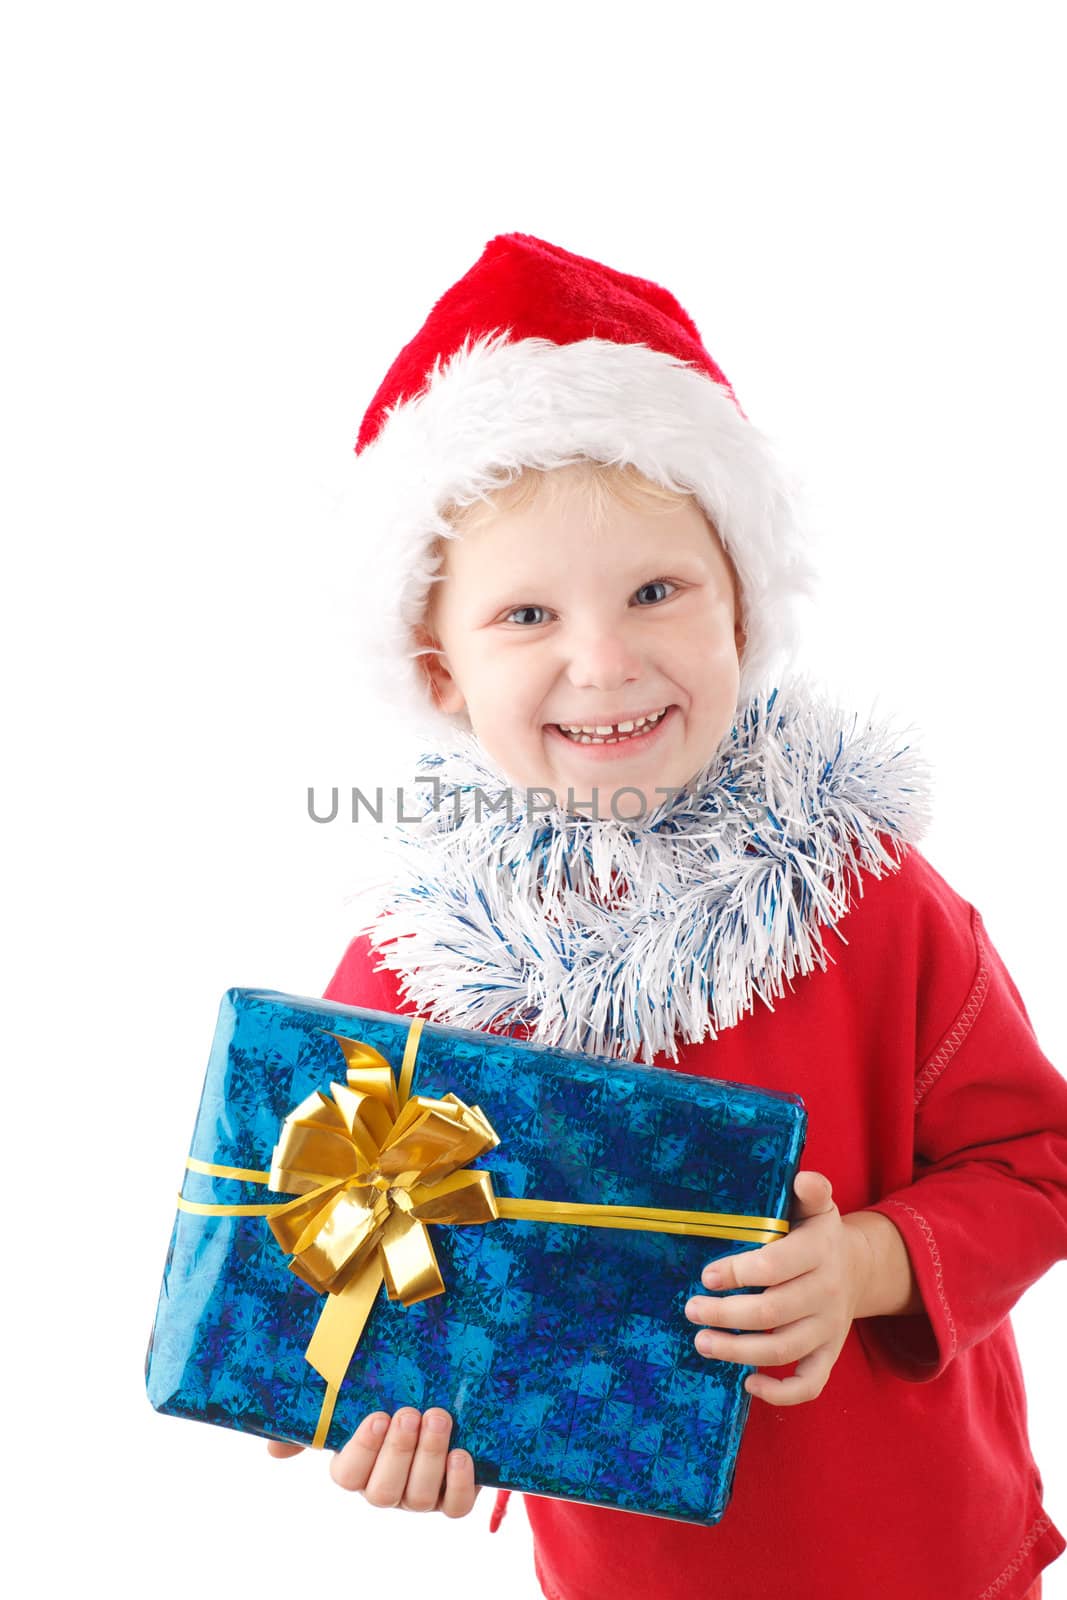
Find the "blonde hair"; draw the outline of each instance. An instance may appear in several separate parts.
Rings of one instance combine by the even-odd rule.
[[[471,502],[453,502],[442,511],[444,518],[455,531],[470,530],[482,526],[498,513],[523,510],[545,492],[555,493],[564,485],[575,487],[585,495],[592,528],[597,531],[601,528],[605,511],[612,501],[645,512],[667,512],[695,498],[691,494],[668,489],[648,478],[630,463],[604,463],[588,457],[583,457],[553,469],[522,468],[498,488]]]

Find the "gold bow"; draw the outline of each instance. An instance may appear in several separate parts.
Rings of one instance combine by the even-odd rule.
[[[305,1357],[327,1381],[327,1394],[314,1443],[325,1438],[338,1392],[383,1279],[390,1298],[409,1306],[445,1291],[426,1223],[483,1224],[499,1216],[489,1172],[458,1170],[500,1141],[483,1113],[449,1093],[439,1100],[417,1095],[402,1100],[389,1060],[365,1043],[334,1034],[347,1062],[346,1083],[330,1083],[331,1098],[317,1090],[287,1115],[272,1156],[269,1188],[304,1197],[269,1216],[268,1225],[281,1247],[293,1256],[288,1267],[326,1299]]]
[[[409,1305],[445,1291],[426,1223],[484,1223],[499,1216],[488,1172],[458,1170],[500,1141],[479,1107],[468,1106],[451,1093],[438,1100],[414,1095],[401,1106],[391,1064],[364,1042],[333,1034],[347,1062],[346,1084],[331,1083],[332,1098],[317,1090],[287,1115],[272,1156],[269,1188],[306,1197],[269,1220],[269,1227],[282,1248],[293,1256],[289,1268],[320,1293],[337,1294],[379,1254],[389,1297]]]
[[[224,1166],[188,1157],[186,1167],[202,1174],[259,1183],[297,1199],[265,1205],[193,1202],[178,1195],[178,1209],[201,1215],[265,1216],[277,1242],[292,1256],[288,1267],[326,1298],[304,1357],[327,1382],[312,1447],[324,1446],[339,1391],[383,1280],[390,1298],[411,1305],[445,1291],[426,1223],[481,1224],[498,1218],[660,1232],[765,1243],[786,1235],[791,1227],[786,1219],[734,1214],[496,1197],[489,1172],[458,1169],[501,1142],[483,1112],[447,1092],[440,1100],[410,1094],[423,1018],[411,1020],[398,1082],[387,1059],[362,1041],[333,1034],[347,1063],[346,1084],[330,1083],[332,1098],[317,1090],[286,1116],[268,1172]]]

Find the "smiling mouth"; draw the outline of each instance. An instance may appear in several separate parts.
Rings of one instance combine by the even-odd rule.
[[[643,742],[660,727],[674,709],[672,705],[662,710],[631,721],[624,721],[620,723],[578,727],[573,725],[549,724],[550,730],[569,743],[585,747],[598,747],[639,743]]]

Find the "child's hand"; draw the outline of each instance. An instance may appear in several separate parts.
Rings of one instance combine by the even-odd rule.
[[[348,1443],[332,1457],[330,1475],[342,1488],[361,1492],[373,1506],[425,1512],[439,1510],[452,1519],[467,1515],[472,1510],[480,1488],[474,1481],[474,1459],[464,1449],[447,1454],[452,1425],[451,1414],[439,1408],[429,1408],[424,1417],[414,1408],[404,1407],[391,1419],[382,1411],[365,1417]],[[302,1446],[274,1440],[267,1442],[270,1454],[281,1459],[301,1452]]]
[[[864,1238],[846,1225],[833,1201],[831,1180],[813,1170],[797,1173],[793,1186],[797,1197],[790,1233],[758,1250],[723,1258],[706,1268],[701,1280],[708,1289],[767,1286],[763,1294],[715,1298],[696,1295],[686,1303],[686,1317],[716,1330],[695,1335],[695,1346],[702,1355],[758,1366],[776,1366],[797,1362],[795,1374],[779,1380],[762,1373],[750,1374],[744,1385],[752,1396],[784,1406],[816,1399],[825,1385],[851,1326],[870,1258]],[[769,1331],[735,1334],[725,1330],[733,1328]]]

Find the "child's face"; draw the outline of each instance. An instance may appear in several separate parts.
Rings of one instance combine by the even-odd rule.
[[[600,531],[591,528],[584,493],[567,485],[517,510],[505,511],[443,543],[442,580],[433,585],[422,642],[436,645],[441,654],[423,657],[442,711],[467,711],[475,735],[514,786],[549,788],[558,806],[589,811],[595,790],[598,816],[635,817],[663,802],[656,788],[682,786],[708,763],[732,725],[738,696],[743,635],[733,570],[697,502],[642,512],[610,500]],[[601,727],[666,710],[653,730],[611,743],[575,743],[558,724]],[[639,789],[644,801],[631,794],[613,795],[623,787]]]

